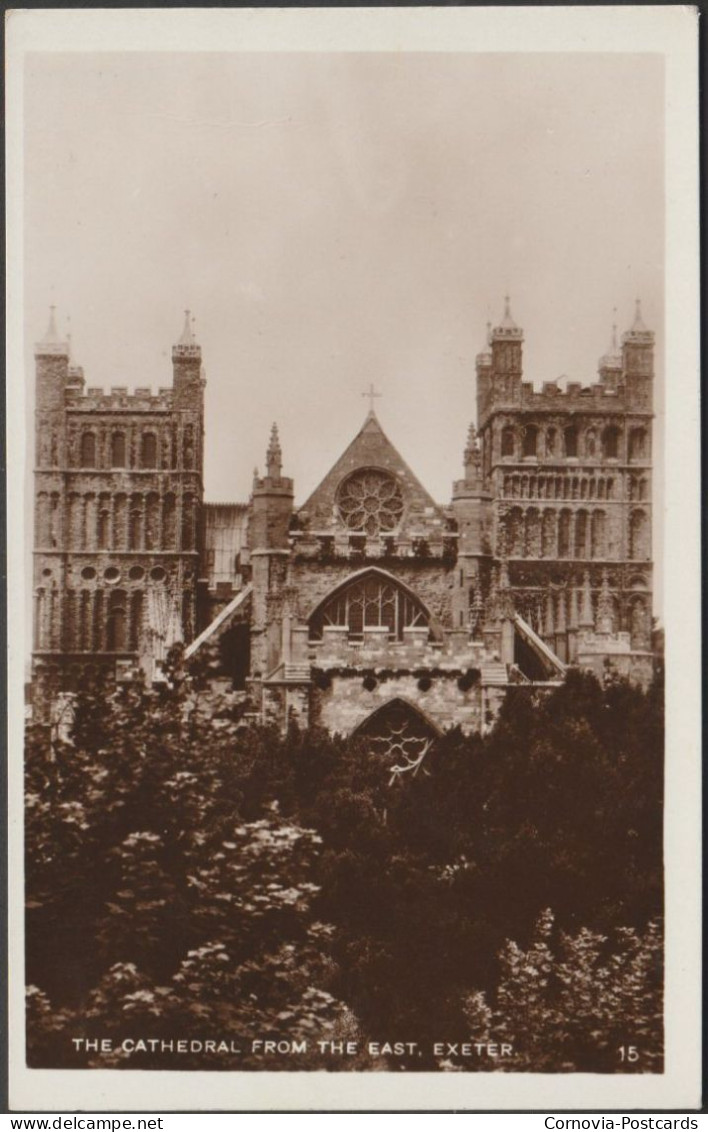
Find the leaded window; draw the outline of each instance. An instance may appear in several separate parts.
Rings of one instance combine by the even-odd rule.
[[[348,627],[350,637],[361,638],[365,628],[386,627],[393,638],[401,641],[405,627],[427,626],[429,622],[427,613],[421,602],[392,579],[374,573],[353,579],[351,583],[340,589],[314,613],[310,623],[310,636],[315,639],[322,639],[324,626]]]
[[[437,735],[431,724],[409,704],[402,700],[396,699],[384,705],[365,720],[356,732],[356,737],[365,740],[373,752],[387,759],[396,760],[403,769],[412,768],[416,761],[427,752]]]
[[[337,494],[337,502],[340,516],[349,530],[373,536],[383,532],[393,531],[399,525],[403,511],[403,498],[399,483],[390,473],[376,469],[365,469],[353,473],[341,485]]]

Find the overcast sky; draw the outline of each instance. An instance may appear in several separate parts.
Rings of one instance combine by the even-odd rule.
[[[525,377],[537,384],[557,377],[591,382],[610,338],[614,306],[621,331],[631,323],[636,295],[642,297],[645,322],[657,332],[657,371],[663,369],[663,59],[656,55],[297,54],[41,54],[28,55],[25,90],[25,268],[28,387],[33,385],[32,343],[45,332],[48,305],[55,302],[62,326],[70,314],[75,356],[91,385],[169,385],[171,378],[170,348],[180,334],[185,306],[193,310],[206,369],[206,497],[211,500],[247,500],[254,464],[262,468],[271,421],[279,422],[286,474],[294,476],[297,500],[303,501],[357,431],[368,407],[362,393],[372,381],[382,395],[375,406],[384,428],[434,497],[444,503],[459,475],[467,427],[475,416],[475,354],[483,347],[486,321],[500,319],[506,291],[525,334]]]

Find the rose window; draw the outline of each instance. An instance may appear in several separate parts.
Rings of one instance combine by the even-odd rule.
[[[340,516],[349,530],[371,536],[394,530],[400,522],[403,511],[403,498],[399,484],[393,476],[383,471],[369,469],[357,472],[348,477],[340,487],[337,500]]]

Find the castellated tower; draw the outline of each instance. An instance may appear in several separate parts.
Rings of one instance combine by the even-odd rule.
[[[481,443],[481,484],[477,505],[488,512],[486,520],[494,562],[506,572],[515,614],[566,663],[578,663],[602,672],[609,662],[615,670],[646,682],[651,673],[652,562],[651,557],[653,334],[644,326],[638,301],[634,321],[619,347],[615,326],[609,351],[599,360],[599,381],[589,387],[570,382],[562,391],[555,382],[545,382],[540,392],[522,378],[522,330],[514,323],[507,299],[503,322],[488,333],[487,347],[477,358],[478,425]]]
[[[109,392],[86,386],[82,369],[71,364],[69,344],[58,336],[53,311],[46,336],[36,347],[36,445],[33,590],[34,602],[33,683],[35,707],[39,715],[58,694],[78,689],[90,671],[100,671],[107,681],[130,677],[140,663],[151,679],[171,643],[190,640],[195,631],[203,485],[203,377],[200,348],[194,340],[188,311],[181,338],[173,348],[173,386],[153,394],[150,388],[114,387]]]

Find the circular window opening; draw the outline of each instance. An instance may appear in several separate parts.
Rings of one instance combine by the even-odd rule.
[[[353,473],[342,482],[337,493],[337,503],[341,519],[349,530],[373,537],[381,533],[394,531],[400,523],[404,507],[402,492],[397,479],[389,473],[378,469],[363,469]]]
[[[133,581],[138,581],[143,579],[145,574],[143,567],[139,566],[132,566],[129,571],[129,578]]]
[[[115,567],[108,567],[104,572],[104,577],[105,581],[112,584],[118,581],[120,577],[120,571]]]
[[[52,573],[51,569],[49,568],[44,568],[42,572],[42,576],[45,577],[51,577]]]
[[[167,575],[165,570],[163,567],[157,566],[152,569],[150,573],[151,579],[155,581],[164,581]]]
[[[87,566],[82,569],[81,573],[81,577],[86,580],[93,580],[96,576],[96,571],[92,566]]]

